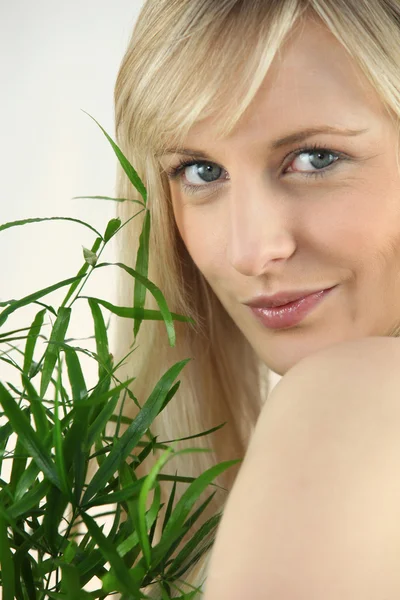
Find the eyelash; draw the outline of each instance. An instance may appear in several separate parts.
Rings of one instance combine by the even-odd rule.
[[[285,161],[292,153],[294,161],[299,155],[307,153],[311,154],[317,151],[327,152],[337,158],[331,165],[330,165],[321,170],[307,173],[308,172],[302,172],[301,174],[306,177],[311,177],[315,178],[320,177],[324,177],[333,165],[340,159],[345,159],[346,157],[342,153],[333,151],[332,149],[322,144],[315,144],[311,146],[301,147],[293,150],[284,157],[283,161]],[[187,159],[181,159],[177,165],[166,170],[168,178],[172,180],[179,179],[185,168],[196,165],[209,164],[218,164],[211,161],[199,160],[194,157]],[[209,183],[204,182],[204,185],[195,185],[186,183],[182,180],[181,183],[183,189],[189,192],[194,193],[204,190],[204,188],[211,188],[220,181],[216,180],[215,182]]]

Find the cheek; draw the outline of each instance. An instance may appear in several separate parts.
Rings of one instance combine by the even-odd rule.
[[[219,226],[221,222],[214,217],[210,217],[210,207],[192,206],[185,206],[175,201],[174,206],[174,215],[178,230],[187,250],[193,261],[201,272],[210,283],[216,279],[221,277],[221,273],[225,270],[224,265],[225,250],[224,233]]]
[[[325,247],[328,253],[356,263],[365,262],[374,257],[378,259],[393,253],[394,246],[399,253],[400,249],[398,243],[400,236],[400,197],[396,189],[389,184],[389,188],[383,189],[381,182],[371,180],[367,181],[353,180],[348,183],[346,187],[335,191],[331,197],[326,196],[321,205],[314,213],[308,225],[312,222],[312,230],[318,238],[320,248]],[[303,229],[307,237],[307,229]],[[309,226],[308,233],[312,232]]]

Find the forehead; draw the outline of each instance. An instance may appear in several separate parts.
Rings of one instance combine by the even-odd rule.
[[[301,26],[295,29],[274,60],[268,73],[252,102],[226,140],[230,142],[234,140],[251,141],[268,138],[273,139],[300,128],[311,128],[326,124],[340,128],[353,128],[364,127],[373,119],[387,118],[387,112],[376,91],[343,46],[323,24],[315,19],[308,18]],[[210,144],[215,129],[215,122],[221,117],[217,115],[197,123],[192,127],[186,140],[188,145]]]

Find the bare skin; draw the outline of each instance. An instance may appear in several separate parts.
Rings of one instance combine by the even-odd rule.
[[[212,120],[207,120],[193,127],[184,146],[207,154],[208,160],[199,157],[196,165],[184,168],[170,183],[174,214],[180,234],[191,256],[228,312],[264,362],[279,375],[283,375],[301,360],[334,344],[371,336],[389,336],[400,324],[400,179],[396,159],[398,140],[393,121],[371,85],[340,44],[326,28],[311,20],[289,39],[248,110],[233,133],[226,139],[216,139]],[[338,285],[333,293],[297,326],[279,330],[268,329],[259,323],[243,302],[257,295],[300,289],[316,290]],[[271,145],[280,138],[309,128],[327,127],[356,130],[359,134],[318,133],[274,149]],[[186,156],[166,155],[161,160],[164,168],[169,170]],[[204,180],[205,167],[215,174],[215,181]]]

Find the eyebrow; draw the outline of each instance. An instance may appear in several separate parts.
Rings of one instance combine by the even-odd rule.
[[[322,126],[320,127],[309,128],[289,134],[272,142],[270,145],[270,150],[276,150],[282,147],[295,143],[299,143],[310,137],[323,133],[328,133],[336,135],[351,137],[359,135],[368,131],[368,128],[360,129],[356,130],[347,128],[340,128],[329,126]],[[212,157],[203,151],[187,148],[166,148],[155,155],[159,157],[168,154],[177,154],[193,156],[194,155],[200,158],[209,159]]]

